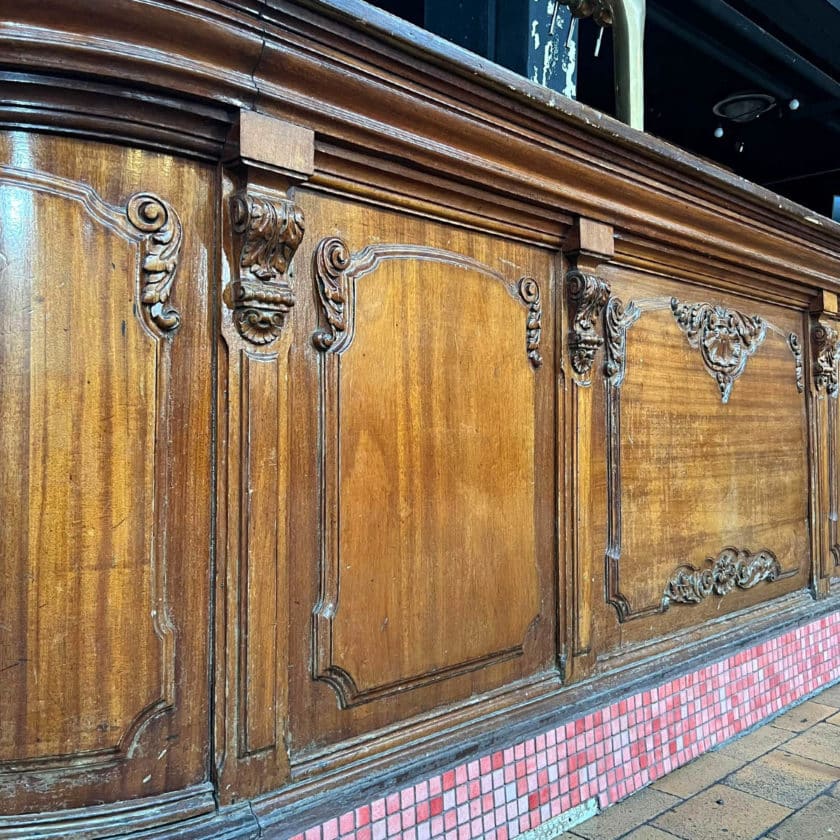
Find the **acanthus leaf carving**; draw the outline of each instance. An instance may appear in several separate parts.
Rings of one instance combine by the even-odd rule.
[[[672,297],[671,309],[678,324],[685,334],[691,347],[699,350],[707,370],[717,383],[720,390],[722,403],[727,403],[735,380],[743,373],[747,360],[763,343],[766,333],[766,323],[761,317],[745,315],[739,311],[708,303],[684,304]]]
[[[128,200],[126,215],[130,223],[145,236],[142,240],[142,255],[141,259],[142,279],[141,301],[147,312],[150,320],[164,333],[173,331],[180,325],[181,319],[176,309],[168,303],[177,271],[182,241],[182,226],[178,215],[168,203],[152,193],[137,193]]]
[[[834,328],[817,321],[812,328],[811,333],[814,361],[814,381],[817,392],[826,392],[830,397],[836,398],[838,394],[838,362],[840,362],[840,337]]]
[[[239,265],[239,276],[231,285],[231,305],[234,311],[233,320],[243,338],[258,346],[271,343],[281,334],[287,314],[294,305],[295,299],[288,277],[290,263],[303,237],[305,225],[302,211],[289,199],[270,199],[243,191],[234,195],[231,200],[231,218],[234,232],[242,237]]]
[[[572,369],[577,376],[577,384],[586,386],[590,384],[590,377],[596,353],[604,343],[604,339],[598,334],[597,325],[604,307],[610,295],[610,286],[598,276],[585,273],[576,268],[570,270],[566,276],[567,291],[572,315],[572,321],[569,342]]]
[[[348,335],[349,320],[348,301],[348,280],[346,273],[351,263],[350,251],[345,241],[337,237],[329,237],[322,240],[317,246],[314,257],[314,270],[316,290],[327,321],[328,326],[317,330],[313,336],[313,342],[320,350],[337,352],[342,348]]]
[[[802,347],[799,337],[796,333],[792,332],[788,334],[787,341],[789,347],[794,356],[796,389],[800,393],[804,393],[804,387],[803,362]]]
[[[666,585],[662,601],[663,610],[671,604],[699,604],[712,594],[723,597],[735,588],[750,589],[762,581],[773,582],[782,576],[781,566],[775,555],[768,550],[762,550],[755,554],[746,549],[726,547],[714,558],[706,558],[710,568],[699,569],[690,565],[684,565],[677,568]]]
[[[541,367],[543,359],[540,352],[542,305],[539,285],[535,279],[530,277],[523,277],[519,283],[519,292],[522,299],[529,307],[529,311],[526,326],[526,353],[534,368]]]
[[[604,368],[608,383],[617,388],[621,386],[625,376],[625,357],[626,335],[627,329],[635,323],[641,315],[641,311],[632,300],[625,306],[620,298],[613,296],[608,301],[605,312],[606,360]]]

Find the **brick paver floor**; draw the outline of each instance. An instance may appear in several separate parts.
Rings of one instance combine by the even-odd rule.
[[[824,691],[751,732],[669,774],[643,790],[560,836],[559,840],[675,840],[755,840],[760,837],[775,840],[840,840],[840,684]]]

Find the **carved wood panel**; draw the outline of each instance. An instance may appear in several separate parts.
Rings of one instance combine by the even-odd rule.
[[[13,134],[0,141],[6,164],[0,165],[0,249],[4,254],[0,292],[0,505],[4,512],[0,526],[0,673],[0,808],[17,801],[17,809],[45,808],[54,796],[71,804],[93,786],[100,801],[109,799],[108,786],[121,777],[122,794],[159,791],[183,778],[194,782],[207,774],[200,757],[207,739],[196,724],[184,724],[182,747],[166,742],[171,726],[180,727],[179,689],[193,691],[192,710],[207,707],[202,638],[206,632],[209,448],[208,427],[193,429],[190,490],[183,490],[184,440],[174,426],[186,422],[191,406],[206,411],[210,393],[209,376],[196,370],[185,386],[181,359],[210,348],[204,322],[207,303],[195,291],[195,244],[186,249],[181,213],[168,196],[180,196],[189,214],[209,189],[187,166],[170,170],[172,193],[160,177],[145,178],[142,166],[122,182],[101,173],[125,171],[125,151],[100,147],[94,165],[87,145]],[[173,521],[187,503],[200,505],[190,537],[172,533]],[[27,787],[29,773],[63,775],[60,786]],[[47,146],[62,174],[38,168],[32,156]],[[161,761],[152,773],[144,761],[152,749]],[[167,780],[170,750],[180,768]],[[183,585],[183,565],[191,566],[192,583]],[[161,164],[152,154],[149,167]]]
[[[546,255],[509,243],[329,200],[301,199],[307,216],[311,279],[318,327],[309,334],[317,385],[317,435],[311,450],[320,453],[319,530],[309,634],[293,631],[313,655],[308,691],[315,704],[299,715],[295,743],[324,742],[358,734],[452,702],[537,672],[537,664],[553,658],[550,555],[539,522],[550,523],[551,491],[538,495],[552,474],[541,470],[551,446],[552,346],[550,336],[551,264]]]
[[[324,401],[325,543],[321,589],[315,613],[316,676],[332,683],[345,707],[385,696],[521,655],[526,633],[539,612],[533,526],[533,373],[521,364],[525,355],[532,366],[538,347],[531,306],[539,300],[539,285],[531,278],[526,283],[525,312],[502,274],[466,256],[422,246],[377,244],[352,255],[343,240],[327,237],[315,248],[315,280],[329,327],[315,333],[315,345],[325,350],[323,392]],[[519,566],[518,589],[504,597],[490,584],[511,566]],[[495,329],[493,342],[483,341],[482,330],[498,309],[504,314],[506,329]],[[503,499],[512,528],[494,528],[497,501]],[[467,609],[484,633],[464,633],[463,617]],[[475,390],[490,387],[495,401],[478,405]],[[381,602],[367,603],[368,588],[378,585]],[[387,656],[372,661],[370,650],[382,645]]]
[[[596,609],[594,644],[604,655],[626,641],[642,641],[781,594],[804,583],[808,561],[808,426],[804,387],[801,318],[757,302],[691,297],[688,289],[634,274],[631,281],[614,268],[604,272],[610,291],[600,324],[604,343],[593,363],[594,408],[586,420],[595,425],[589,489],[597,498],[585,505],[594,523],[589,562],[597,580],[597,544],[604,539],[603,591],[608,612]],[[603,486],[604,506],[597,500]],[[603,511],[605,526],[596,524]]]

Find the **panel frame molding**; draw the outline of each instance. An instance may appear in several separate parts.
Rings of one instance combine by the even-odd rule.
[[[165,443],[170,437],[170,343],[181,323],[180,316],[169,300],[176,277],[183,238],[180,217],[169,202],[153,193],[141,192],[132,195],[124,208],[109,204],[87,183],[39,170],[0,164],[0,183],[77,202],[92,220],[133,247],[135,251],[134,300],[140,304],[135,309],[138,326],[154,344],[155,362],[154,410],[155,422],[154,451],[148,454],[155,497],[152,518],[149,565],[151,600],[148,619],[160,644],[159,697],[136,712],[110,747],[0,762],[0,777],[53,770],[70,772],[80,768],[104,768],[129,761],[144,731],[153,720],[174,708],[176,691],[175,682],[176,632],[169,605],[167,588],[166,497],[170,483],[170,468]],[[5,272],[8,261],[4,256],[0,271],[0,277]]]
[[[329,513],[336,508],[339,495],[339,407],[337,403],[341,372],[341,357],[352,345],[355,332],[355,308],[356,284],[386,261],[407,260],[436,263],[481,274],[503,285],[511,299],[526,310],[524,355],[536,374],[541,365],[540,339],[542,317],[540,283],[528,275],[513,283],[500,272],[483,262],[463,254],[429,246],[403,243],[377,243],[367,245],[357,252],[352,252],[346,241],[339,236],[327,236],[320,240],[313,251],[312,270],[319,309],[325,324],[312,333],[312,343],[320,353],[320,383],[321,525],[318,596],[312,612],[311,632],[313,653],[312,677],[333,687],[341,709],[348,709],[427,686],[444,679],[457,677],[491,665],[496,665],[523,655],[528,631],[520,644],[453,665],[433,669],[411,678],[360,689],[352,675],[333,660],[333,628],[339,607],[340,571],[338,517]]]
[[[621,539],[621,418],[620,395],[626,371],[625,349],[627,330],[647,312],[671,310],[680,331],[686,334],[686,328],[680,321],[677,311],[706,315],[718,312],[725,321],[731,314],[735,320],[744,319],[754,324],[761,340],[742,357],[740,366],[735,370],[723,372],[723,381],[718,376],[718,372],[703,354],[704,365],[720,389],[722,405],[727,403],[734,382],[743,372],[747,359],[764,341],[768,333],[782,340],[793,355],[795,388],[801,394],[802,358],[800,340],[796,332],[785,332],[773,323],[757,316],[746,316],[721,304],[697,303],[681,303],[675,298],[661,297],[625,302],[611,294],[604,312],[604,327],[606,342],[604,373],[606,397],[607,505],[607,523],[608,545],[605,557],[605,601],[615,609],[620,624],[666,612],[674,600],[667,597],[668,588],[680,570],[701,571],[687,561],[677,567],[671,578],[665,582],[665,595],[654,603],[638,608],[633,607],[629,598],[621,591],[620,570],[622,550]],[[770,582],[785,580],[796,575],[799,568],[780,569]],[[688,341],[693,349],[700,349],[704,337],[696,336]],[[725,547],[717,554],[718,559],[727,551],[749,551],[745,549]],[[777,558],[769,549],[761,549],[756,556],[766,552]]]

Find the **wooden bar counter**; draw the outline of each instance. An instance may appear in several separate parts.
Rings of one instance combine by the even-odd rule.
[[[0,24],[0,838],[105,837],[284,837],[389,789],[602,705],[666,675],[684,673],[840,607],[838,504],[840,226],[677,149],[518,77],[356,0],[325,3],[272,0],[19,0]]]

